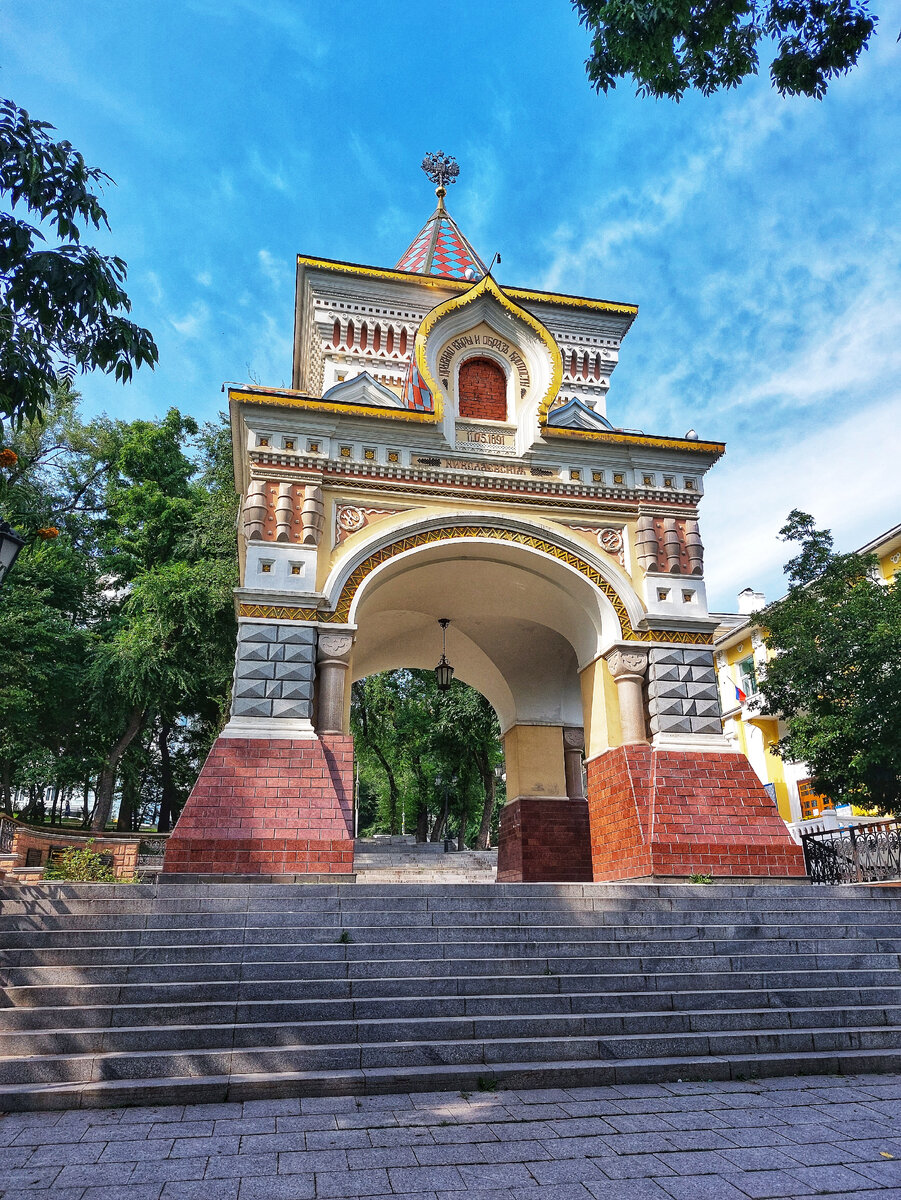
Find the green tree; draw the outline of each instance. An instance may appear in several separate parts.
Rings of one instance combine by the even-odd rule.
[[[898,811],[901,806],[901,585],[878,582],[876,559],[871,555],[834,553],[831,533],[816,528],[812,516],[794,509],[780,533],[784,540],[798,543],[801,549],[785,566],[790,583],[787,595],[755,616],[773,656],[759,685],[767,712],[783,717],[788,731],[776,747],[781,757],[808,763],[815,788],[833,799]]]
[[[772,82],[782,95],[802,95],[822,99],[831,80],[853,68],[876,28],[877,18],[869,13],[866,0],[733,0],[702,4],[671,0],[574,0],[574,6],[591,35],[591,52],[585,66],[594,89],[607,93],[623,77],[632,76],[638,95],[679,99],[692,87],[706,95],[734,86],[760,70],[760,50],[776,50],[769,68]]]
[[[361,807],[361,831],[367,825],[399,833],[401,810],[420,840],[440,840],[444,835],[444,792],[448,788],[450,829],[455,830],[459,848],[469,845],[487,849],[496,820],[496,768],[503,760],[496,715],[482,694],[456,680],[446,693],[439,692],[432,671],[400,670],[370,676],[353,684],[351,718],[361,775],[361,793],[371,798],[371,808]]]
[[[127,265],[120,257],[103,255],[81,241],[84,229],[108,227],[107,217],[96,191],[111,180],[104,172],[88,165],[69,142],[53,140],[50,124],[36,120],[9,100],[0,100],[0,194],[7,200],[9,211],[0,212],[0,430],[4,420],[35,420],[50,403],[53,391],[60,381],[72,382],[76,371],[102,370],[127,383],[136,367],[155,364],[159,353],[150,333],[125,317],[132,305],[124,289]],[[42,225],[60,242],[48,247]]]

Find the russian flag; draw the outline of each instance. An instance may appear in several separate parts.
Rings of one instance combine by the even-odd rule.
[[[744,704],[747,700],[747,696],[740,688],[737,684],[734,685],[735,693],[735,697],[738,702]]]

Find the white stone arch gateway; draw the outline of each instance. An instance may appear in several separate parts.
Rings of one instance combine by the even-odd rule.
[[[635,306],[498,285],[440,206],[397,269],[389,270],[299,256],[292,388],[229,385],[236,488],[240,496],[237,664],[230,712],[166,849],[166,872],[303,878],[352,873],[353,742],[348,728],[349,679],[396,666],[433,667],[440,653],[439,617],[450,618],[448,653],[459,677],[484,693],[500,715],[507,761],[508,800],[501,818],[499,880],[562,881],[687,875],[698,870],[751,876],[800,873],[800,856],[743,756],[732,753],[722,734],[698,517],[705,474],[724,450],[717,442],[642,434],[614,427],[604,414],[610,377]],[[474,391],[460,416],[456,367],[479,353],[504,363],[510,385],[506,420]],[[587,765],[588,796],[582,795],[582,757]]]

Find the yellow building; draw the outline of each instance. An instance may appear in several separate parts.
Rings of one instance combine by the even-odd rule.
[[[770,793],[784,821],[792,823],[819,816],[832,802],[818,795],[813,790],[806,764],[783,761],[771,749],[785,732],[784,721],[759,714],[758,685],[769,655],[759,630],[750,615],[764,607],[765,596],[749,587],[739,593],[737,613],[713,614],[721,620],[715,638],[715,663],[720,694],[724,734],[734,747],[746,755],[758,777]],[[892,582],[901,565],[901,525],[897,525],[858,549],[858,553],[877,556],[879,580],[887,584]]]

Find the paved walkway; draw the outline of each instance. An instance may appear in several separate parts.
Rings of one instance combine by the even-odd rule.
[[[249,1102],[245,1103],[13,1114],[0,1117],[0,1195],[3,1200],[254,1200],[403,1196],[408,1200],[662,1200],[737,1200],[840,1195],[845,1200],[901,1199],[901,1076],[811,1077],[748,1082],[645,1085],[464,1094],[448,1093]]]

